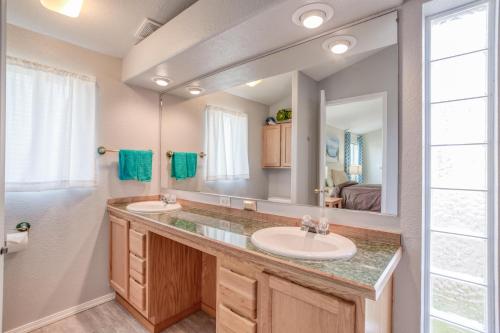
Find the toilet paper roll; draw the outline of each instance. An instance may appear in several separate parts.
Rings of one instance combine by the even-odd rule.
[[[26,249],[28,245],[29,237],[28,232],[20,232],[16,233],[11,233],[7,234],[7,241],[8,253],[13,253]]]

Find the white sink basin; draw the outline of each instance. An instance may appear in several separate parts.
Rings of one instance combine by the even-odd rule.
[[[272,227],[259,230],[251,235],[251,242],[257,247],[268,252],[282,256],[300,259],[319,260],[351,258],[356,252],[356,246],[352,241],[345,237],[335,234],[322,235],[306,232],[297,227]]]
[[[129,204],[126,209],[133,212],[146,213],[161,213],[178,210],[182,208],[180,204],[177,203],[173,204],[167,204],[162,201],[146,201],[142,202],[137,202]]]

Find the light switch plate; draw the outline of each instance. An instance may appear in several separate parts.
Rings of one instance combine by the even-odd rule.
[[[219,204],[220,206],[229,207],[231,206],[231,201],[229,196],[219,196]]]
[[[257,205],[256,201],[250,200],[244,200],[243,205],[245,210],[254,211],[258,210],[257,209]]]

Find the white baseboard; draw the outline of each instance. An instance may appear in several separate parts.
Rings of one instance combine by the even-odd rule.
[[[113,292],[100,297],[75,306],[53,314],[45,317],[10,330],[4,333],[27,333],[39,328],[43,327],[78,313],[107,302],[113,300],[115,297],[115,293]]]

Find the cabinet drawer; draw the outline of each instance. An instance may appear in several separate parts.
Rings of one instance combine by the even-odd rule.
[[[130,258],[129,265],[130,269],[135,271],[143,275],[144,275],[145,272],[146,260],[138,257],[135,255],[131,253],[130,252],[129,257]]]
[[[217,324],[220,325],[220,329],[218,329],[218,332],[227,332],[250,333],[256,333],[256,323],[253,322],[245,318],[240,316],[223,305],[219,303],[218,312],[218,320]]]
[[[145,287],[140,284],[131,278],[129,280],[129,299],[130,303],[138,309],[138,310],[143,311],[145,310]]]
[[[219,290],[220,302],[237,313],[251,319],[256,319],[256,297],[257,281],[248,277],[239,274],[225,268],[221,267],[219,273]]]
[[[137,270],[130,269],[129,272],[130,277],[139,283],[144,285],[146,283],[146,279],[145,274],[142,274],[136,271]]]
[[[130,228],[129,233],[129,250],[134,254],[140,257],[145,258],[146,256],[146,235],[142,233],[136,231]]]

